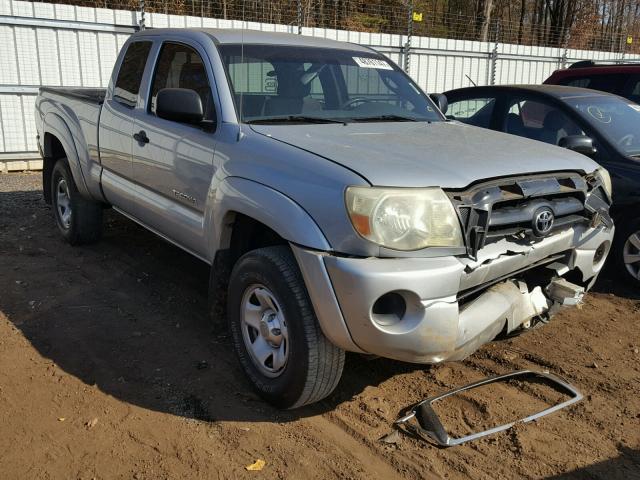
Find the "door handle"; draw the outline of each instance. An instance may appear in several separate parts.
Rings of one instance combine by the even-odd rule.
[[[134,134],[133,137],[137,142],[144,144],[149,143],[149,139],[146,134],[146,133],[143,129],[139,132]]]

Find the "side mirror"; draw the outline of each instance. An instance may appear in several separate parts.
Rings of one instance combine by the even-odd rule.
[[[593,156],[597,151],[593,144],[593,139],[587,136],[583,135],[570,135],[560,139],[558,146],[580,153],[587,156]]]
[[[433,102],[437,105],[440,111],[444,114],[445,114],[448,108],[448,102],[447,97],[443,94],[430,94],[429,96]]]
[[[156,115],[161,118],[178,122],[189,123],[196,124],[203,121],[204,116],[202,102],[200,96],[194,90],[181,88],[164,88],[159,91],[156,98]]]

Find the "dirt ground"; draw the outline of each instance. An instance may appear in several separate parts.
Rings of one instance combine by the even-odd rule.
[[[291,478],[296,479],[357,478],[556,478],[621,479],[640,478],[640,290],[603,277],[582,308],[565,311],[545,327],[511,340],[490,344],[463,362],[429,367],[349,355],[342,380],[334,394],[320,404],[286,413],[272,409],[253,394],[234,357],[225,329],[212,325],[206,317],[208,267],[112,211],[107,212],[105,237],[98,245],[76,248],[65,245],[56,231],[50,210],[41,199],[39,174],[0,174],[0,479],[82,479]],[[545,370],[561,375],[584,393],[584,401],[551,416],[463,446],[443,449],[401,433],[386,444],[379,439],[392,432],[391,425],[401,411],[421,399],[490,375],[525,368]],[[487,391],[458,398],[437,408],[458,432],[544,405],[550,396],[533,387],[525,392],[500,384]],[[262,471],[248,471],[244,468],[259,458],[267,462]]]

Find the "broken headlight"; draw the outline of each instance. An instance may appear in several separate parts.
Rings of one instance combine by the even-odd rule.
[[[359,187],[352,186],[347,188],[345,196],[348,214],[355,229],[361,236],[377,244],[391,249],[408,251],[431,247],[460,247],[464,246],[460,224],[454,207],[445,193],[439,188],[393,188]]]
[[[610,200],[612,197],[612,183],[610,175],[608,171],[605,168],[601,167],[596,169],[594,173],[595,177],[599,180],[607,194]]]

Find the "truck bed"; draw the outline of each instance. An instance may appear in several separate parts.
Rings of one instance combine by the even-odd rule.
[[[88,102],[99,104],[103,103],[106,93],[106,89],[104,88],[69,87],[40,87],[40,93],[48,92],[70,98],[73,98]]]
[[[53,87],[41,87],[36,100],[36,127],[39,137],[47,130],[46,125],[50,124],[59,131],[68,133],[66,141],[74,147],[66,154],[77,155],[75,163],[77,178],[90,178],[94,175],[99,176],[100,166],[100,160],[98,150],[98,129],[101,112],[107,89],[99,88]],[[102,194],[98,182],[94,181],[86,182],[87,194],[96,199],[101,199]],[[40,141],[43,149],[46,142],[43,137]]]

